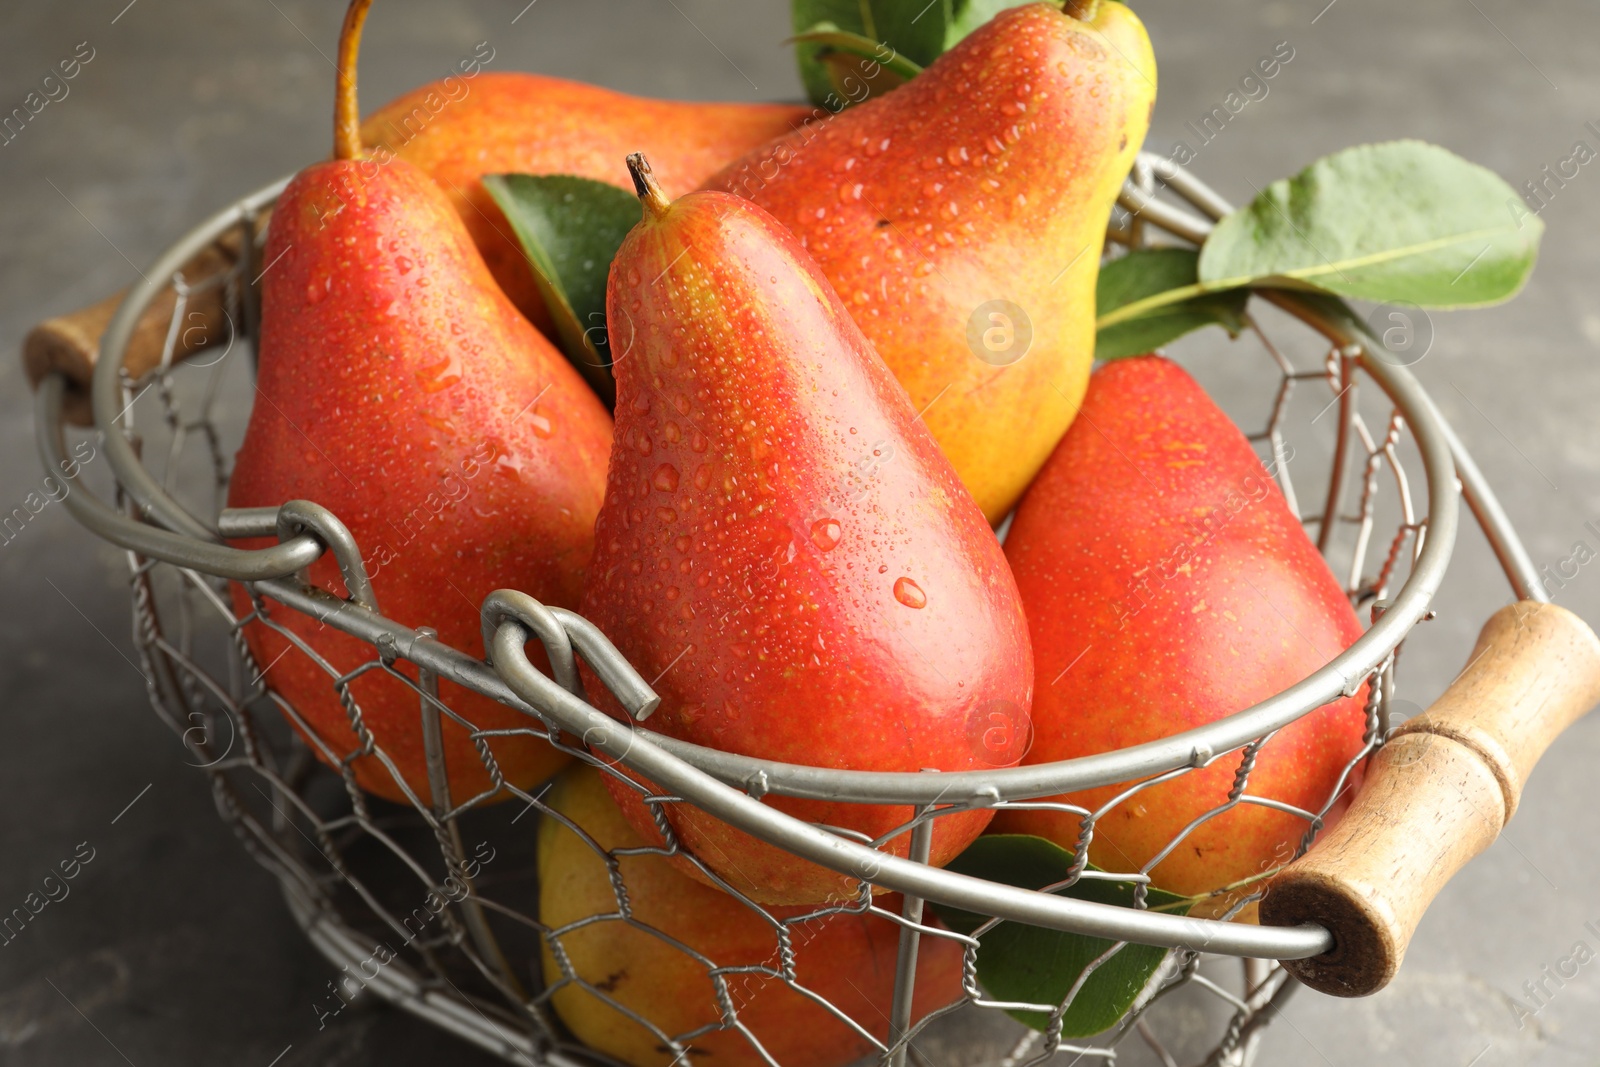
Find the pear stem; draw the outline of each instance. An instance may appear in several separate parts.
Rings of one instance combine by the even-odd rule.
[[[360,114],[357,95],[356,68],[363,26],[372,0],[352,0],[347,9],[338,45],[334,127],[334,158],[341,160],[352,160],[362,157],[364,150],[360,133]]]
[[[1101,0],[1064,0],[1063,7],[1063,13],[1079,21],[1088,22],[1092,21],[1096,14]]]
[[[643,153],[633,153],[628,156],[626,161],[638,195],[644,206],[647,217],[658,219],[664,216],[670,206],[670,201],[654,177],[650,166]]]

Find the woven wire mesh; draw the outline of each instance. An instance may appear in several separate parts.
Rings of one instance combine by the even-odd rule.
[[[784,1002],[838,1028],[855,1054],[894,1064],[929,1062],[942,1026],[970,1026],[974,1011],[1030,1011],[1048,1019],[1042,1033],[1016,1026],[980,1062],[1009,1065],[1144,1057],[1174,1067],[1182,1054],[1208,1065],[1249,1063],[1263,1026],[1296,986],[1276,962],[1250,960],[1233,976],[1194,949],[1175,949],[1116,1028],[1088,1042],[1062,1038],[1063,1018],[1089,974],[1128,946],[1110,942],[1059,1003],[1017,1003],[992,1000],[977,981],[976,948],[994,919],[968,937],[870,890],[812,909],[770,909],[740,895],[678,843],[665,811],[682,798],[655,795],[549,722],[531,715],[522,729],[481,730],[440,697],[436,676],[404,668],[393,642],[375,642],[366,661],[342,672],[281,622],[294,609],[255,593],[249,614],[236,615],[222,578],[129,553],[134,635],[153,706],[211,781],[216,807],[250,854],[277,877],[297,919],[338,970],[314,1007],[323,1023],[364,990],[407,1008],[515,1062],[566,1063],[601,1059],[575,1042],[551,1003],[563,991],[580,991],[646,1032],[664,1061],[691,1062],[713,1038],[740,1041],[752,1063],[780,1063],[750,1020],[755,992],[781,988]],[[1272,309],[1270,323],[1251,318],[1235,349],[1254,349],[1271,400],[1259,430],[1249,434],[1292,509],[1306,520],[1356,608],[1374,615],[1417,557],[1428,527],[1413,498],[1406,422],[1377,389],[1358,390],[1363,374],[1354,349],[1308,347],[1310,332]],[[209,521],[223,509],[231,454],[247,408],[251,277],[259,257],[245,254],[223,275],[172,279],[179,294],[162,364],[139,380],[124,379],[126,431],[164,487]],[[1251,791],[1251,770],[1268,736],[1129,785],[1096,811],[1052,801],[994,801],[988,806],[1069,810],[1082,820],[1074,868],[1052,891],[1095,877],[1131,886],[1135,908],[1147,908],[1150,871],[1202,825],[1246,804],[1273,808],[1304,821],[1298,847],[1245,881],[1190,903],[1228,920],[1249,909],[1274,871],[1308,848],[1364,758],[1385,738],[1397,650],[1346,692],[1366,691],[1366,742],[1320,807],[1309,811]],[[850,1015],[829,994],[840,978],[804,951],[818,931],[844,920],[880,925],[891,947],[914,930],[925,954],[941,942],[962,954],[958,994],[911,1017],[912,980]],[[508,735],[537,738],[634,790],[649,804],[663,843],[606,847],[545,799],[506,780],[493,753]],[[413,691],[423,736],[436,740],[441,720],[469,729],[491,786],[475,796],[453,799],[437,788],[431,805],[412,792],[365,721],[351,683],[376,672]],[[770,946],[724,959],[640,918],[623,867],[669,859],[693,865],[767,930]],[[571,941],[600,923],[624,925],[691,961],[707,982],[691,1026],[669,1028],[617,996],[609,976],[587,973],[574,962]],[[1219,762],[1236,768],[1228,792],[1137,870],[1088,870],[1088,844],[1108,812],[1169,781]],[[550,833],[563,825],[604,865],[612,894],[594,914],[551,928],[538,915],[533,843],[538,822]],[[325,673],[347,716],[355,746],[319,736],[308,717],[269,684],[271,664],[257,663],[242,633],[252,623],[273,630]],[[223,296],[230,328],[226,344],[185,362],[171,357],[189,303],[211,292]],[[1318,481],[1297,464],[1284,430],[1299,390],[1314,391],[1332,472]],[[1208,1036],[1181,1035],[1181,1050],[1163,1043],[1163,1007],[1185,997],[1210,1001]],[[375,759],[386,766],[410,804],[374,800],[355,784],[356,759]],[[907,836],[913,857],[933,821],[973,805],[931,805],[871,845],[881,849]],[[1139,246],[1171,239],[1150,227],[1141,213],[1113,218],[1112,241]],[[1153,176],[1141,168],[1123,204],[1139,208],[1154,191]]]

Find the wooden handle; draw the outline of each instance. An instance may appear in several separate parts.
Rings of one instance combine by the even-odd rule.
[[[1496,612],[1483,630],[1468,666],[1427,712],[1404,723],[1371,759],[1363,787],[1345,815],[1303,856],[1273,879],[1260,906],[1261,922],[1270,925],[1322,924],[1333,933],[1335,945],[1327,954],[1284,964],[1295,977],[1318,991],[1341,996],[1365,996],[1383,988],[1396,974],[1411,938],[1429,904],[1455,872],[1492,843],[1515,810],[1528,774],[1555,737],[1600,700],[1600,640],[1581,619],[1559,606],[1526,601]]]
[[[64,372],[70,384],[63,406],[64,417],[73,425],[91,426],[89,389],[103,334],[125,296],[126,289],[88,307],[37,324],[23,341],[23,362],[32,387],[52,372]],[[231,338],[234,324],[228,322],[225,287],[217,286],[190,293],[174,342],[173,359],[183,359],[210,345]],[[160,364],[178,295],[168,286],[137,321],[128,345],[125,369],[136,379]],[[234,229],[186,263],[181,272],[193,285],[235,267],[242,250],[242,232]],[[265,217],[258,221],[258,232],[265,222]]]

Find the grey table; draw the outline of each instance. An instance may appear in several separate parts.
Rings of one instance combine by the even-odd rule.
[[[313,1003],[333,975],[293,927],[272,885],[213,816],[205,781],[150,712],[129,651],[123,560],[51,505],[0,550],[0,857],[0,912],[18,905],[60,861],[92,854],[65,897],[0,949],[0,1063],[13,1064],[247,1065],[487,1063],[485,1058],[394,1012],[349,1012],[319,1031]],[[30,2],[0,13],[0,114],[20,104],[59,60],[92,55],[68,88],[0,148],[0,456],[0,511],[39,487],[28,395],[14,352],[32,321],[82,305],[128,283],[170,239],[225,202],[327,152],[334,43],[342,4],[301,0],[100,0],[70,5]],[[1600,150],[1600,16],[1587,0],[1491,6],[1488,0],[1223,2],[1140,1],[1163,67],[1151,149],[1168,153],[1261,57],[1287,41],[1294,59],[1199,152],[1192,167],[1234,200],[1322,154],[1356,142],[1417,135],[1490,166],[1518,186],[1570,156],[1578,140]],[[1380,996],[1349,1004],[1303,993],[1268,1034],[1266,1063],[1592,1064],[1600,1029],[1600,964],[1549,979],[1581,942],[1600,950],[1600,859],[1593,836],[1600,721],[1579,723],[1546,759],[1505,837],[1451,886],[1429,914],[1400,979]],[[1541,565],[1566,558],[1600,513],[1600,459],[1594,426],[1600,343],[1600,162],[1561,185],[1547,184],[1545,255],[1526,294],[1502,309],[1434,316],[1435,347],[1416,370],[1487,470]],[[496,49],[495,69],[530,69],[673,98],[793,98],[799,89],[786,49],[784,4],[722,1],[383,0],[368,32],[361,81],[369,107],[445,70],[481,40]],[[1468,530],[1436,620],[1411,642],[1404,682],[1408,698],[1425,704],[1457,670],[1479,624],[1507,595],[1479,536]],[[1556,594],[1557,601],[1600,622],[1600,572],[1588,567]]]

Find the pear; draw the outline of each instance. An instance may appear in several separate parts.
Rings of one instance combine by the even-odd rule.
[[[893,377],[795,238],[764,210],[728,194],[702,191],[670,203],[640,157],[630,157],[645,213],[611,264],[607,305],[617,372],[616,435],[582,608],[663,697],[648,727],[696,743],[772,760],[873,771],[963,770],[1012,764],[1021,756],[1033,680],[1026,626],[999,544]],[[665,815],[688,848],[735,888],[764,903],[799,904],[853,896],[855,882],[747,836],[685,805],[668,804]],[[768,798],[784,812],[877,839],[912,819],[911,808]],[[935,819],[932,859],[947,862],[983,829],[991,813],[977,809]],[[618,786],[617,797],[644,837],[657,832],[635,791]],[[890,847],[905,854],[903,833]]]
[[[335,156],[294,177],[278,201],[266,246],[256,399],[230,484],[229,507],[272,507],[300,498],[331,508],[356,537],[381,611],[407,626],[433,626],[448,645],[481,655],[479,604],[495,588],[517,588],[555,606],[577,604],[603,489],[611,419],[575,370],[516,310],[496,285],[449,200],[425,174],[402,159],[380,164],[363,154],[355,134],[354,56],[367,3],[355,0],[346,19]],[[378,659],[372,646],[269,602],[267,618],[249,621],[243,634],[272,688],[296,709],[295,727],[322,740],[311,748],[331,764],[355,757],[361,744],[332,680]],[[382,670],[368,670],[348,683],[365,727],[394,763],[394,774],[371,754],[353,759],[360,786],[388,799],[405,799],[403,785],[430,802],[417,690]],[[544,740],[520,735],[487,740],[506,782],[528,787],[551,775],[564,758]],[[456,803],[493,787],[468,729],[445,715],[442,733],[452,796]],[[538,723],[446,681],[440,684],[441,700],[480,729],[538,728]],[[342,595],[347,592],[330,552],[310,568],[310,581]],[[252,611],[247,591],[236,586],[234,600],[242,618]],[[326,666],[292,646],[291,639],[309,648]]]
[[[1142,357],[1113,361],[1093,376],[1081,413],[1018,508],[1005,546],[1030,622],[1037,672],[1030,764],[1080,757],[1152,741],[1236,713],[1302,680],[1348,647],[1363,632],[1347,598],[1244,436],[1185,371],[1162,358]],[[1299,816],[1257,804],[1241,804],[1200,825],[1150,872],[1155,886],[1184,895],[1210,892],[1266,873],[1293,857],[1309,823]],[[1321,809],[1364,744],[1364,690],[1326,706],[1279,730],[1255,757],[1247,792],[1315,813]],[[1089,858],[1107,870],[1135,871],[1151,861],[1194,819],[1228,801],[1242,757],[1234,753],[1121,801],[1096,824]],[[1072,850],[1079,834],[1079,817],[1066,811],[1016,810],[997,816],[996,829],[1042,836]],[[1053,798],[1095,810],[1127,787],[1114,785]],[[1329,815],[1336,818],[1350,798],[1347,789]]]
[[[727,168],[707,185],[750,198],[794,232],[907,391],[962,480],[992,522],[1012,508],[1072,419],[1085,388],[1094,352],[1095,286],[1108,214],[1146,134],[1155,91],[1155,63],[1142,25],[1126,6],[1109,0],[1060,6],[1040,3],[1002,11],[903,86],[832,118],[786,135]]]
[[[558,815],[541,818],[538,843],[539,919],[547,929],[563,930],[559,946],[574,976],[589,987],[569,982],[556,987],[550,1001],[563,1022],[585,1046],[636,1067],[667,1067],[676,1062],[755,1067],[772,1062],[820,1067],[841,1067],[873,1052],[873,1046],[843,1020],[771,974],[785,966],[777,926],[744,902],[684,876],[665,856],[644,851],[646,843],[624,819],[595,769],[576,764],[557,778],[545,802]],[[884,917],[855,910],[821,914],[807,908],[768,909],[787,930],[796,984],[831,1004],[880,1041],[886,1038],[895,980],[899,925]],[[913,1018],[961,999],[963,950],[957,941],[927,934],[921,938]],[[745,1033],[720,1026],[724,1013],[709,967],[730,968],[720,977]],[[670,1036],[688,1035],[689,1059],[677,1062],[656,1035],[620,1008]],[[617,881],[597,848],[618,851],[615,876],[625,888],[631,922],[600,918],[618,913]],[[553,986],[566,976],[547,939],[542,944],[544,979]],[[888,897],[875,905],[898,910],[897,900]]]
[[[695,188],[723,166],[765,142],[802,125],[813,111],[795,105],[679,102],[633,96],[574,81],[519,72],[482,71],[482,62],[469,63],[478,73],[452,76],[411,90],[374,113],[361,125],[362,140],[379,159],[388,152],[424,170],[442,186],[505,293],[550,337],[554,329],[524,253],[504,215],[480,181],[486,173],[572,174],[631,189],[623,157],[630,151],[645,151],[672,176],[668,193],[678,196]]]

